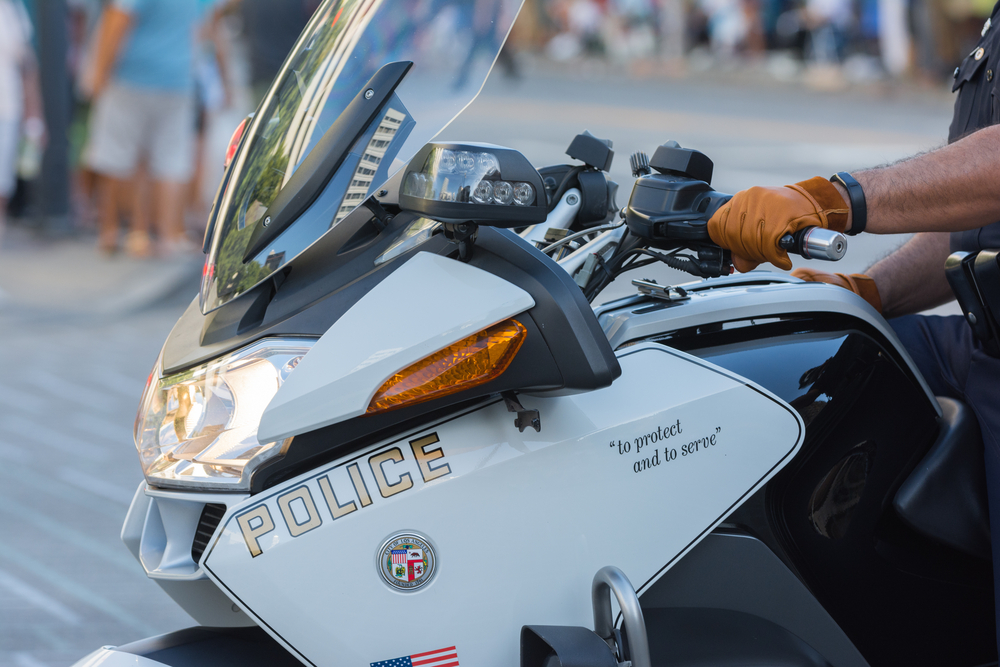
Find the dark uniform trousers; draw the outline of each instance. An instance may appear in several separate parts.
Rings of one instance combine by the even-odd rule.
[[[1000,602],[1000,467],[1000,360],[986,354],[962,316],[941,317],[912,315],[889,321],[935,394],[961,400],[972,408],[978,419],[983,436],[993,553],[994,587],[995,601]],[[949,137],[949,144],[985,126],[1000,123],[1000,15],[1000,2],[998,2],[978,44],[955,71],[953,91],[958,91]],[[951,234],[951,251],[975,251],[988,248],[1000,248],[1000,221],[982,228]]]

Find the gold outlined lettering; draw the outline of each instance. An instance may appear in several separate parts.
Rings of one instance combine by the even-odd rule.
[[[268,509],[266,505],[261,505],[238,516],[237,521],[252,557],[258,557],[262,552],[258,542],[260,537],[274,530],[275,526]],[[255,519],[260,520],[259,524],[254,528]]]
[[[394,447],[369,458],[369,464],[378,486],[379,491],[383,498],[388,498],[398,493],[412,488],[413,482],[409,473],[402,473],[399,477],[399,481],[394,484],[388,483],[383,466],[387,462],[392,461],[399,463],[405,459],[399,447]]]
[[[324,476],[318,479],[318,483],[326,501],[333,519],[338,519],[357,510],[357,504],[353,501],[349,501],[344,504],[340,504],[333,489],[329,476]]]
[[[449,463],[442,463],[435,466],[430,465],[431,461],[445,457],[440,447],[429,450],[425,448],[440,441],[436,432],[427,436],[411,441],[410,446],[416,458],[424,482],[428,482],[451,473],[451,469]]]
[[[322,521],[308,487],[302,486],[281,496],[276,499],[291,536],[296,537],[320,526]],[[291,502],[301,498],[309,518],[301,524],[297,522],[291,507]]]
[[[357,463],[351,463],[346,467],[356,491],[359,500],[362,508],[372,504],[372,501],[363,478],[359,467]]]

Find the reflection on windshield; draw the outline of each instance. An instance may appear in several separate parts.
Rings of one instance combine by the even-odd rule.
[[[385,157],[388,148],[393,141],[401,128],[406,116],[403,112],[390,108],[385,113],[366,147],[354,172],[353,177],[336,215],[330,226],[333,227],[343,219],[367,197],[380,165]]]
[[[413,154],[454,118],[477,94],[496,57],[520,5],[520,0],[328,0],[319,8],[256,115],[243,149],[233,164],[233,176],[218,205],[219,215],[202,291],[203,312],[209,312],[259,283],[344,219]],[[411,61],[415,64],[375,121],[356,142],[324,190],[308,210],[257,256],[243,263],[247,243],[281,189],[375,72],[387,62]]]

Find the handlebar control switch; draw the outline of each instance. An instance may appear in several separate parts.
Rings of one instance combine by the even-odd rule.
[[[572,158],[578,160],[595,169],[606,172],[610,170],[614,154],[612,141],[599,139],[585,130],[582,134],[578,134],[571,142],[565,153]]]
[[[714,167],[712,160],[702,153],[696,150],[683,148],[677,142],[671,141],[658,147],[649,161],[649,166],[661,174],[685,176],[692,179],[710,184],[713,175]]]
[[[710,243],[707,227],[707,221],[715,211],[730,199],[731,195],[715,192],[707,182],[676,174],[653,173],[636,180],[625,213],[625,218],[630,232],[649,241],[655,247],[671,248],[692,243]]]

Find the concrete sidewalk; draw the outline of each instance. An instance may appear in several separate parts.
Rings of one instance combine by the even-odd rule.
[[[98,253],[93,235],[85,234],[61,239],[41,236],[23,228],[8,227],[0,253],[0,317],[41,316],[46,315],[76,319],[119,317],[156,305],[169,297],[178,297],[186,291],[192,299],[198,293],[204,257],[199,253],[171,258],[133,259],[121,254],[106,258]]]

